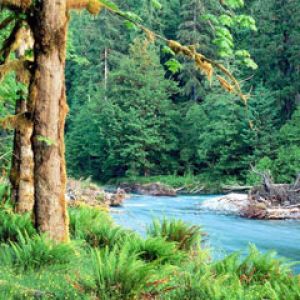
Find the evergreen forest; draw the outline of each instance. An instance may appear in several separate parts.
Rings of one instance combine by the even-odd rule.
[[[254,30],[240,26],[233,26],[234,49],[227,50],[225,41],[219,43],[214,20],[208,16],[221,14],[222,7],[217,0],[210,1],[202,0],[182,1],[161,1],[162,7],[154,8],[149,1],[119,1],[119,6],[136,11],[146,25],[168,38],[177,40],[186,45],[196,45],[197,49],[209,57],[219,60],[241,80],[243,91],[251,95],[246,107],[237,95],[225,93],[215,82],[209,83],[193,63],[185,57],[177,58],[180,64],[177,68],[171,64],[170,55],[163,45],[159,47],[145,44],[140,31],[124,29],[124,21],[106,12],[97,17],[84,14],[74,15],[70,24],[69,47],[66,72],[67,76],[67,92],[71,111],[67,124],[67,159],[69,170],[73,176],[90,176],[102,182],[121,177],[129,177],[167,175],[193,175],[205,182],[236,182],[242,184],[254,184],[259,180],[251,171],[251,166],[261,170],[270,170],[276,182],[292,182],[299,171],[300,159],[299,87],[300,21],[297,12],[300,8],[300,1],[247,1],[239,13],[252,16],[257,23]],[[247,49],[255,63],[246,64],[239,57],[241,49]]]

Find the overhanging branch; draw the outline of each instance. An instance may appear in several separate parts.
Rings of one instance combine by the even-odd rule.
[[[6,64],[0,65],[0,83],[9,72],[15,72],[19,79],[19,81],[25,84],[28,84],[30,80],[30,67],[32,64],[32,62],[28,60],[21,58],[23,59],[16,60],[10,61],[12,62],[7,62]]]
[[[214,70],[214,68],[223,74],[229,79],[227,80],[217,74],[217,78],[222,88],[231,93],[235,94],[241,98],[243,102],[247,105],[248,95],[243,94],[240,85],[238,81],[232,73],[223,65],[213,60],[208,58],[202,54],[197,52],[195,46],[185,46],[176,41],[166,39],[166,38],[158,34],[137,22],[121,11],[112,8],[108,6],[100,0],[87,0],[83,1],[77,0],[67,0],[70,2],[85,2],[94,3],[98,1],[100,4],[100,10],[104,8],[111,12],[132,23],[137,27],[143,31],[146,35],[150,42],[154,42],[156,38],[157,39],[161,40],[165,43],[177,54],[181,54],[189,58],[194,61],[196,66],[206,75],[209,80],[211,80]]]
[[[90,13],[94,15],[96,15],[100,12],[103,7],[103,5],[100,1],[96,0],[67,0],[67,10],[72,10],[72,9],[76,10],[80,10],[85,9]]]
[[[13,10],[17,9],[26,10],[32,5],[32,0],[0,0],[0,6]]]
[[[14,44],[15,44],[18,33],[21,30],[22,26],[22,21],[18,20],[15,25],[8,38],[5,40],[3,45],[0,51],[0,62],[2,63],[7,61],[12,50]]]

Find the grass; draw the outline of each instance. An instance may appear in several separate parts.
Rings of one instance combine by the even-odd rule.
[[[283,300],[300,300],[300,277],[292,274],[290,267],[275,256],[273,252],[261,254],[254,246],[250,246],[248,256],[242,258],[239,253],[235,253],[214,263],[207,254],[207,250],[201,248],[201,229],[177,220],[155,220],[148,230],[148,236],[143,238],[132,232],[116,226],[106,213],[94,208],[82,207],[70,209],[70,229],[72,236],[72,243],[55,245],[44,237],[37,235],[30,223],[28,216],[17,216],[7,207],[0,210],[1,216],[0,222],[1,235],[0,258],[0,299],[88,299],[173,300],[196,300],[200,299],[217,300]]]

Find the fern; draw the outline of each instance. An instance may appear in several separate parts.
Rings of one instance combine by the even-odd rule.
[[[6,209],[0,209],[0,242],[6,243],[11,241],[14,242],[18,241],[20,234],[20,232],[22,235],[27,234],[29,237],[37,233],[33,225],[29,214],[20,215],[13,213],[11,208],[7,207]]]
[[[117,247],[110,251],[106,249],[103,251],[96,250],[92,251],[93,259],[92,258],[94,286],[93,288],[97,296],[104,300],[123,299],[139,299],[139,298],[145,289],[148,281],[151,276],[151,268],[143,262],[134,254],[130,254],[126,248],[120,249]]]
[[[154,220],[152,224],[148,227],[147,232],[149,236],[156,237],[162,237],[167,241],[176,242],[179,250],[183,250],[190,251],[199,247],[201,239],[201,232],[200,227],[196,226],[190,226],[180,220],[171,220],[163,219],[162,221],[158,220]]]
[[[137,254],[140,259],[146,262],[153,262],[161,264],[179,264],[186,258],[186,254],[184,252],[177,249],[177,244],[173,242],[166,242],[163,238],[159,237],[151,237],[146,239],[138,238],[129,240],[125,243],[123,247],[128,247],[128,250],[130,253]]]
[[[22,235],[20,232],[19,235],[18,242],[10,242],[10,244],[3,245],[0,252],[1,260],[4,265],[8,265],[20,270],[38,269],[44,266],[55,265],[64,265],[64,267],[74,259],[76,255],[74,244],[70,243],[65,243],[55,244],[44,236],[36,235],[32,237],[29,237],[28,234]]]

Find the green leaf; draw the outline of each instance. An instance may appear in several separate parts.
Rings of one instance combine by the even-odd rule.
[[[129,21],[138,22],[142,22],[141,16],[140,18],[137,14],[136,14],[132,12],[126,11],[128,12],[121,12],[122,16],[129,20]]]
[[[244,64],[248,67],[254,70],[255,70],[259,67],[258,66],[253,59],[249,58],[245,58],[244,60]]]
[[[226,14],[222,15],[219,18],[220,23],[225,26],[231,27],[232,26],[234,22],[232,18],[228,15],[224,15]]]
[[[240,8],[244,6],[244,0],[223,0],[223,4],[228,7],[234,9]]]
[[[137,28],[135,24],[127,20],[125,20],[124,23],[125,27],[130,30],[136,30]]]
[[[112,9],[118,11],[120,11],[119,7],[113,2],[109,0],[99,0],[99,2]]]
[[[256,23],[253,17],[246,15],[239,15],[234,17],[234,21],[237,25],[241,27],[241,28],[250,29],[254,31],[257,31]]]
[[[182,69],[182,65],[175,59],[172,59],[168,60],[165,64],[168,68],[168,70],[172,72],[174,74],[178,72]]]
[[[207,15],[203,15],[202,18],[203,20],[207,20],[212,22],[214,25],[218,25],[219,23],[219,22],[218,18],[214,15],[210,14],[205,14]]]
[[[56,142],[49,138],[44,136],[37,136],[37,140],[41,142],[44,142],[47,146],[51,146],[56,145]]]
[[[235,53],[235,55],[239,57],[250,58],[250,53],[246,50],[237,50]]]
[[[162,53],[166,54],[170,54],[174,56],[176,55],[174,51],[169,47],[168,46],[164,46],[162,49]]]
[[[162,9],[162,4],[157,0],[151,0],[151,4],[154,8],[159,10]]]

